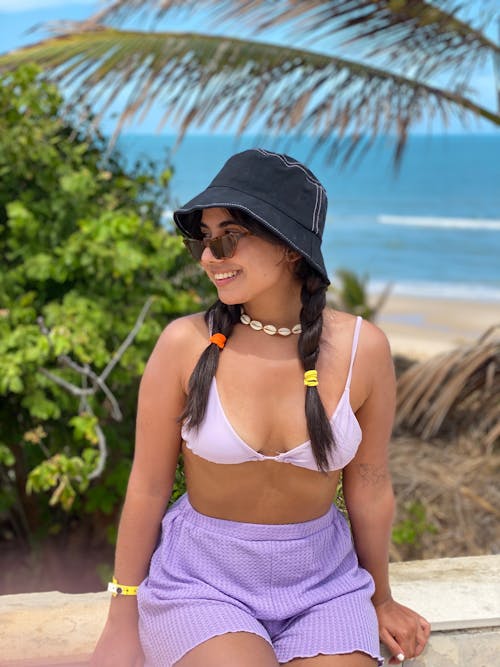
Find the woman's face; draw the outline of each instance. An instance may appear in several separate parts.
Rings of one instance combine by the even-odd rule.
[[[270,242],[255,235],[249,234],[240,238],[233,256],[230,258],[216,259],[209,248],[205,248],[200,261],[202,267],[216,287],[220,300],[227,304],[247,303],[258,297],[288,289],[291,283],[296,281],[292,273],[290,262],[286,260],[284,246]],[[235,220],[225,208],[208,208],[203,210],[200,226],[201,233],[204,238],[212,238],[231,232],[247,232],[246,228]]]

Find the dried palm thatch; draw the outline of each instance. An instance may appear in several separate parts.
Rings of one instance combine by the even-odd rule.
[[[462,436],[453,440],[435,440],[431,443],[405,436],[394,438],[391,444],[391,470],[397,502],[396,525],[407,517],[407,508],[419,502],[425,509],[425,523],[427,527],[413,544],[391,545],[391,559],[398,560],[478,555],[496,553],[500,550],[500,487],[497,482],[500,469],[500,454],[496,452],[486,454],[478,449],[476,437]]]
[[[461,556],[497,553],[500,548],[500,487],[498,483],[500,468],[500,453],[495,445],[500,439],[500,326],[491,328],[476,342],[412,365],[402,372],[398,380],[396,436],[391,443],[391,469],[397,502],[396,526],[411,517],[411,508],[417,505],[423,508],[424,517],[419,527],[420,533],[413,543],[391,544],[391,558],[396,560]]]
[[[411,433],[427,439],[440,435],[453,435],[473,433],[482,447],[484,453],[490,453],[496,443],[500,441],[500,342],[500,325],[489,328],[476,343],[465,345],[412,366],[401,375],[398,381],[397,413],[395,425],[397,430]]]

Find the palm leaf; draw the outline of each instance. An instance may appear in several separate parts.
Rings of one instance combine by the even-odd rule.
[[[155,19],[163,19],[171,10],[198,11],[205,8],[212,10],[213,24],[218,26],[222,20],[240,24],[243,18],[255,34],[277,26],[284,26],[287,34],[302,41],[307,37],[313,42],[335,35],[344,39],[343,44],[355,42],[367,48],[364,57],[383,56],[385,62],[397,67],[400,71],[420,71],[420,78],[451,67],[462,82],[466,81],[475,65],[488,54],[499,56],[500,48],[483,31],[486,24],[494,20],[499,8],[484,12],[483,24],[476,27],[461,18],[467,11],[467,4],[453,0],[430,2],[422,0],[309,0],[305,2],[297,0],[278,0],[272,3],[261,0],[116,0],[92,17],[95,22],[122,22],[139,13],[152,13]]]
[[[438,435],[444,427],[459,429],[474,429],[484,441],[487,447],[491,448],[500,436],[500,405],[498,398],[500,387],[500,342],[495,336],[495,326],[476,343],[461,347],[412,366],[398,379],[396,426],[407,429],[425,439]]]
[[[54,77],[74,90],[72,105],[86,101],[103,114],[123,89],[129,90],[129,99],[119,119],[117,130],[127,121],[147,111],[153,99],[164,108],[162,123],[171,119],[179,125],[181,137],[189,126],[211,122],[213,127],[236,121],[240,134],[252,123],[259,129],[277,133],[314,134],[319,145],[328,144],[331,158],[349,159],[357,151],[362,152],[378,134],[397,134],[395,154],[398,160],[407,137],[408,128],[425,114],[446,119],[450,112],[470,113],[500,125],[500,117],[463,96],[365,64],[303,50],[230,38],[184,33],[149,33],[94,27],[83,32],[62,35],[0,57],[0,70],[12,69],[26,62],[36,61]]]
[[[376,319],[380,310],[387,299],[392,288],[390,284],[386,285],[374,304],[369,303],[366,287],[367,277],[362,278],[353,272],[345,269],[336,270],[336,279],[327,291],[326,297],[327,303],[330,307],[345,311],[356,315],[360,315],[364,318],[372,321]]]

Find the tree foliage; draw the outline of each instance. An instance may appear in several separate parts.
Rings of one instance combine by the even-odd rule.
[[[113,512],[123,496],[131,460],[135,404],[139,377],[156,338],[169,319],[200,308],[207,286],[187,262],[180,239],[161,225],[161,213],[168,199],[169,167],[157,178],[152,164],[126,169],[119,153],[104,154],[105,141],[92,130],[91,121],[70,120],[61,113],[62,98],[55,86],[41,80],[37,67],[27,66],[0,77],[0,246],[2,265],[0,276],[0,521],[9,533],[25,538],[59,529],[71,513]],[[103,467],[103,455],[108,457],[97,485],[90,482]]]

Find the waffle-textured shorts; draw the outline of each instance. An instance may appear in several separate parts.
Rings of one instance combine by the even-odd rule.
[[[161,538],[152,558],[148,575],[139,588],[138,595],[140,636],[148,667],[170,667],[197,645],[217,635],[241,631],[256,634],[271,644],[279,662],[284,663],[297,657],[364,652],[381,663],[377,618],[371,600],[374,589],[373,580],[367,571],[359,567],[346,520],[334,505],[325,515],[311,521],[289,524],[252,524],[219,519],[200,514],[191,506],[186,494],[168,510],[162,522]]]

